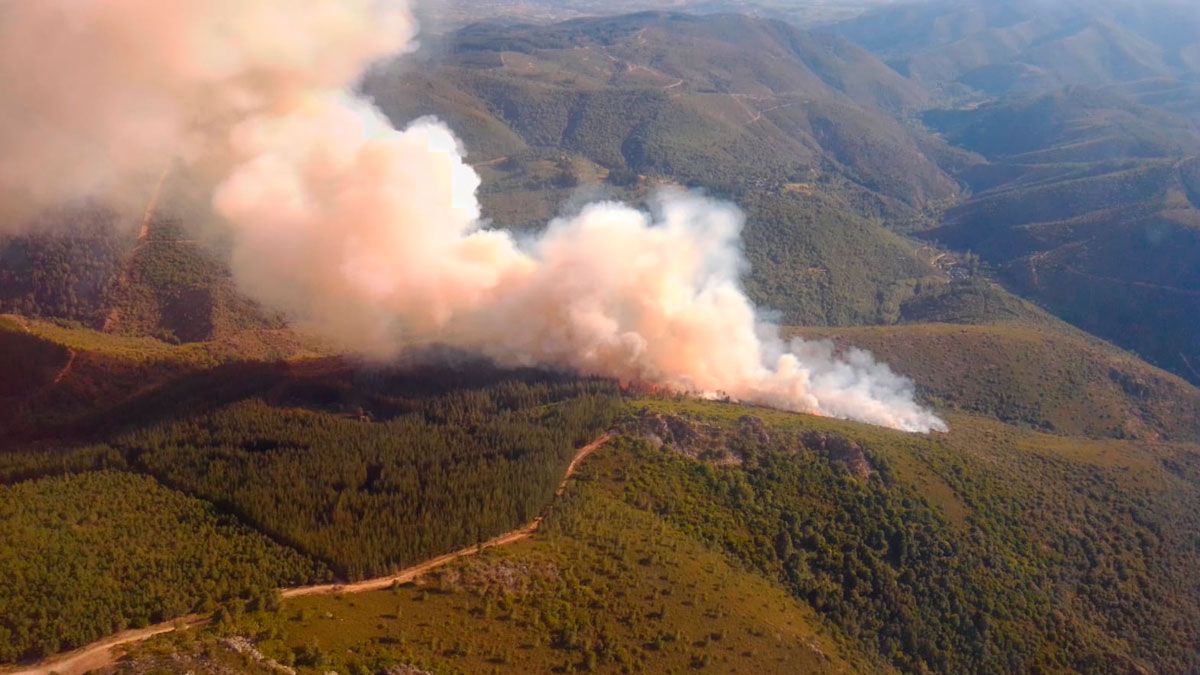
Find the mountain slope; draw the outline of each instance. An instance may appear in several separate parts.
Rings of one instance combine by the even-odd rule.
[[[943,406],[1072,436],[1164,439],[1200,442],[1200,390],[1178,377],[1158,369],[1097,340],[1050,327],[1021,322],[967,326],[946,324],[912,324],[899,326],[827,329],[797,329],[794,333],[804,337],[832,339],[836,344],[866,349],[914,380],[921,392]]]
[[[725,13],[734,12],[751,16],[778,19],[801,26],[825,24],[853,17],[875,6],[887,4],[893,0],[839,0],[833,3],[826,0],[670,0],[666,3],[661,0],[460,0],[456,2],[424,7],[423,25],[454,28],[483,21],[544,24],[579,18],[624,14],[667,8],[692,14]]]
[[[135,236],[112,214],[96,209],[52,215],[61,225],[36,234],[0,236],[0,312],[16,312],[27,316],[69,320],[104,331],[129,336],[155,336],[171,342],[184,343],[229,338],[243,331],[281,329],[284,322],[241,294],[235,286],[219,246],[195,238],[197,234],[169,215],[155,214]]]
[[[722,16],[698,19],[659,13],[540,27],[474,27],[457,34],[443,61],[376,71],[364,86],[398,122],[436,111],[458,127],[483,176],[486,213],[504,227],[537,227],[574,198],[604,194],[637,200],[659,186],[682,182],[737,199],[750,216],[745,238],[753,298],[794,322],[897,325],[796,331],[870,349],[917,383],[918,395],[948,421],[950,432],[923,435],[664,392],[640,398],[613,382],[533,369],[503,370],[463,354],[419,353],[385,366],[327,354],[237,298],[219,250],[158,217],[139,235],[104,243],[91,261],[81,239],[5,241],[13,310],[58,319],[0,318],[0,491],[9,495],[0,546],[6,583],[0,590],[0,658],[35,657],[124,628],[199,610],[212,618],[209,626],[158,641],[119,671],[452,672],[725,672],[1196,672],[1200,667],[1200,394],[1194,386],[1063,324],[984,278],[992,270],[1065,316],[1152,347],[1151,339],[1189,340],[1194,283],[1200,166],[1186,124],[1123,99],[1121,89],[1079,90],[928,116],[961,151],[888,118],[924,105],[926,94],[844,41],[803,34],[776,23]],[[545,527],[515,547],[465,560],[388,591],[284,599],[270,588],[335,576],[345,582],[473,546],[543,514]],[[918,245],[884,226],[924,226],[959,190],[933,160],[938,157],[973,191],[928,234],[979,256]],[[580,444],[610,432],[615,439],[589,458],[558,501],[558,483]],[[1062,43],[1088,54],[1075,42],[1112,37],[1086,26],[1060,35]],[[1153,62],[1134,40],[1125,60]]]
[[[529,146],[581,153],[610,170],[662,175],[732,193],[791,176],[796,181],[840,180],[899,214],[954,195],[954,186],[921,151],[910,134],[880,109],[910,110],[923,104],[923,92],[860,49],[834,38],[803,33],[779,23],[726,15],[703,17],[649,13],[606,19],[576,21],[545,27],[473,27],[452,36],[447,54],[425,67],[376,72],[363,86],[391,118],[400,123],[431,112],[445,118],[463,136],[468,148],[485,162]]]
[[[124,267],[134,245],[133,238],[119,233],[115,214],[98,207],[83,207],[43,215],[48,227],[39,227],[40,234],[0,237],[0,312],[18,312],[28,316],[46,316],[91,323],[101,314],[112,286]]]
[[[1178,78],[1195,74],[1200,66],[1200,12],[1194,3],[1177,0],[1157,0],[1135,3],[1118,0],[935,0],[928,2],[898,4],[874,10],[835,26],[833,31],[882,55],[898,70],[927,85],[943,88],[950,94],[974,91],[990,95],[1039,92],[1071,85],[1103,85],[1154,78]]]
[[[1149,109],[1111,92],[1076,87],[1027,99],[1017,98],[972,109],[931,112],[924,119],[953,142],[983,155],[984,161],[962,169],[958,176],[975,190],[969,199],[947,211],[940,226],[923,234],[953,248],[972,250],[994,265],[1009,286],[1078,326],[1135,351],[1151,361],[1195,382],[1200,382],[1200,325],[1194,319],[1200,309],[1200,168],[1200,139],[1189,122],[1168,112]]]
[[[373,671],[392,660],[442,672],[469,673],[499,668],[503,672],[600,671],[682,672],[689,669],[727,670],[753,668],[765,673],[787,668],[814,673],[846,673],[867,671],[875,661],[841,638],[811,608],[782,589],[650,513],[631,506],[610,490],[596,466],[611,466],[607,448],[582,465],[586,478],[574,482],[535,538],[461,562],[406,587],[356,597],[350,606],[337,596],[300,599],[286,603],[285,641],[268,654],[285,659],[289,649],[316,642],[328,668],[344,668],[354,664]]]
[[[647,13],[606,19],[581,20],[546,26],[475,26],[456,33],[422,66],[377,70],[362,87],[398,125],[434,113],[458,132],[485,180],[481,194],[486,214],[505,227],[540,227],[562,207],[599,194],[637,201],[657,186],[674,183],[707,189],[742,204],[749,214],[746,238],[754,298],[798,323],[891,322],[916,281],[937,275],[922,255],[884,228],[927,223],[929,211],[955,196],[958,188],[925,153],[934,140],[895,121],[889,114],[925,106],[924,92],[861,50],[839,39],[799,31],[781,23],[727,15],[696,17],[675,14]],[[855,255],[858,265],[828,264]]]
[[[484,181],[481,194],[486,216],[505,228],[539,227],[585,198],[612,197],[638,202],[662,184],[678,184],[705,189],[747,206],[747,240],[755,299],[796,323],[858,323],[896,320],[898,307],[918,281],[937,276],[922,254],[886,230],[928,225],[929,213],[957,195],[958,187],[930,158],[935,140],[892,119],[927,104],[924,91],[860,49],[838,38],[799,31],[779,22],[728,15],[693,17],[677,14],[649,13],[544,26],[474,26],[430,47],[431,61],[376,69],[362,86],[398,125],[434,113],[458,133]],[[31,278],[23,239],[0,242],[0,278],[12,277],[10,300],[0,290],[0,310],[76,320],[113,332],[187,342],[279,327],[279,318],[247,301],[234,290],[220,247],[197,237],[195,224],[163,212],[151,220],[144,233],[107,235],[113,252],[93,264],[91,248],[67,236],[56,238],[36,267],[88,275],[82,279],[36,277],[36,296],[20,290]],[[853,255],[856,265],[829,264]]]
[[[1079,87],[1073,87],[1024,98],[1016,97],[966,110],[935,110],[924,114],[925,123],[939,131],[952,143],[995,160],[1024,165],[1093,162],[1131,158],[1179,157],[1200,152],[1200,138],[1187,119],[1139,104],[1110,91]]]
[[[258,643],[267,655],[313,673],[328,668],[373,671],[398,663],[433,672],[584,670],[738,670],[747,663],[764,672],[856,671],[1009,672],[1063,669],[1101,673],[1193,671],[1199,592],[1193,573],[1199,457],[1197,445],[1077,439],[1023,431],[986,419],[954,414],[949,435],[921,438],[847,423],[715,402],[640,399],[620,427],[624,436],[590,458],[537,537],[391,590],[360,597],[321,597],[287,602],[282,610],[217,627],[216,636],[254,629],[275,637]]]

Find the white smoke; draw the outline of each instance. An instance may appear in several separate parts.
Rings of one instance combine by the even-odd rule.
[[[86,195],[143,200],[165,167],[177,159],[193,163],[216,162],[218,172],[224,167],[223,138],[231,125],[250,116],[287,111],[320,90],[337,91],[352,83],[370,62],[407,50],[416,31],[405,3],[373,0],[0,0],[0,80],[5,84],[0,108],[0,197],[8,210],[64,201]],[[19,220],[12,216],[4,221],[11,227]]]
[[[476,191],[480,182],[451,131],[431,118],[397,131],[371,104],[351,93],[356,80],[371,63],[408,49],[416,29],[404,2],[389,0],[0,0],[0,78],[20,83],[0,101],[0,192],[13,203],[46,204],[83,195],[123,196],[144,185],[173,157],[214,178],[213,205],[232,233],[234,275],[246,292],[354,350],[386,358],[413,344],[440,343],[479,351],[504,364],[543,364],[683,390],[924,432],[946,426],[914,401],[912,384],[859,350],[838,358],[829,344],[781,341],[776,327],[761,321],[739,285],[741,215],[733,206],[678,191],[660,194],[652,215],[616,203],[591,204],[575,217],[556,220],[536,239],[521,242],[481,223]]]

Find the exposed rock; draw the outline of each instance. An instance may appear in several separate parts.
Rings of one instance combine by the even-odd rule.
[[[383,669],[378,672],[378,675],[432,675],[431,671],[427,671],[410,664],[402,664]]]
[[[694,458],[734,464],[740,460],[731,456],[727,449],[728,432],[715,424],[688,417],[658,413],[643,409],[635,416],[624,421],[617,429],[620,433],[645,439],[657,448],[665,446]]]
[[[644,439],[657,448],[665,447],[693,458],[719,464],[741,464],[745,458],[736,448],[748,446],[768,448],[785,439],[775,437],[781,433],[758,417],[751,415],[741,416],[733,426],[723,426],[690,416],[666,414],[643,409],[634,416],[626,419],[615,429],[619,433]],[[832,432],[807,431],[800,436],[800,442],[859,479],[867,480],[877,471],[861,446],[848,438]]]
[[[277,672],[289,675],[295,675],[296,671],[292,668],[267,657],[260,652],[254,642],[244,636],[235,636],[221,640],[221,644],[232,651],[248,658],[259,664]]]
[[[517,597],[522,597],[530,593],[538,582],[544,583],[557,581],[560,577],[559,569],[551,563],[519,562],[508,560],[494,560],[477,557],[465,560],[462,564],[446,568],[432,575],[437,581],[439,588],[451,591],[468,589],[480,595],[493,594]]]
[[[1109,378],[1120,387],[1124,393],[1131,397],[1140,401],[1144,401],[1151,395],[1152,389],[1152,384],[1145,381],[1145,378],[1136,373],[1123,370],[1114,367],[1109,370]]]
[[[860,445],[840,435],[832,433],[811,431],[802,436],[804,445],[823,454],[833,462],[843,464],[850,473],[861,479],[869,479],[875,470]]]
[[[765,445],[771,442],[772,437],[771,430],[761,418],[756,417],[749,415],[745,415],[738,419],[737,430],[738,434],[743,438],[750,439],[761,445]]]

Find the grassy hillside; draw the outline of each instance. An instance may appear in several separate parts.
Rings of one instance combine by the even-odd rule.
[[[1062,328],[1062,322],[1037,307],[1006,290],[976,270],[972,272],[972,266],[978,264],[978,259],[967,257],[959,258],[948,253],[938,261],[938,267],[946,270],[949,279],[938,279],[931,283],[918,284],[914,290],[914,295],[901,305],[900,320],[904,323],[947,323],[972,325],[1021,321],[1058,330]]]
[[[662,403],[650,408],[666,415],[696,414],[702,423],[728,424],[741,429],[726,445],[736,462],[727,468],[702,472],[670,453],[639,454],[638,465],[652,476],[620,483],[628,501],[653,511],[780,581],[861,642],[902,667],[946,672],[1072,668],[1095,672],[1124,671],[1140,661],[1162,671],[1185,672],[1194,667],[1195,617],[1198,588],[1187,571],[1197,553],[1186,543],[1195,536],[1196,446],[1079,441],[1018,431],[993,422],[952,415],[950,436],[928,439],[798,416],[761,413],[774,432],[740,421],[747,409],[716,404]]]
[[[43,439],[87,437],[99,428],[118,426],[147,413],[146,401],[177,397],[175,411],[183,407],[188,386],[218,376],[228,386],[262,372],[274,360],[305,359],[324,354],[328,347],[285,330],[256,330],[239,332],[216,341],[175,345],[150,337],[120,336],[63,323],[0,314],[0,404],[0,447]],[[240,369],[234,364],[253,362],[258,364]],[[214,402],[192,400],[191,404],[210,405]]]
[[[800,32],[784,24],[731,15],[698,17],[676,14],[647,13],[607,19],[581,20],[544,27],[473,26],[454,35],[447,50],[425,67],[376,72],[363,87],[394,120],[403,122],[431,112],[445,118],[463,136],[468,148],[485,162],[527,146],[557,148],[583,154],[610,169],[659,174],[730,191],[815,170],[840,176],[888,201],[893,209],[916,209],[954,194],[954,185],[918,150],[910,132],[881,111],[909,111],[924,105],[924,92],[862,50],[836,38]]]
[[[923,282],[932,288],[942,276],[911,243],[874,222],[853,216],[847,204],[812,197],[800,192],[785,192],[781,195],[753,197],[743,203],[751,222],[744,233],[745,251],[750,266],[744,281],[748,294],[761,306],[780,313],[786,321],[811,325],[845,325],[891,323],[900,320],[903,303],[912,299]]]
[[[1023,165],[1078,164],[1125,158],[1155,158],[1183,156],[1200,152],[1200,140],[1186,118],[1143,105],[1110,91],[1078,87],[1072,87],[1033,97],[1008,99],[969,110],[932,111],[924,116],[926,123],[944,134],[952,143],[990,158]]]
[[[1182,78],[1153,78],[1134,82],[1112,85],[1108,88],[1115,93],[1129,98],[1143,105],[1161,110],[1182,117],[1200,121],[1200,76],[1194,75]]]
[[[144,388],[159,384],[195,366],[193,359],[155,340],[147,338],[119,338],[84,329],[63,327],[49,323],[11,315],[0,317],[0,359],[5,385],[0,388],[0,445],[11,439],[65,426],[97,412],[103,407],[131,397]]]
[[[589,460],[571,493],[536,539],[393,592],[340,600],[318,597],[262,614],[244,600],[227,601],[214,635],[249,635],[269,657],[310,670],[412,664],[437,672],[585,667],[655,671],[698,666],[720,671],[746,660],[769,673],[794,662],[831,670],[1100,670],[1142,666],[1163,672],[1189,672],[1200,594],[1192,579],[1198,493],[1195,389],[1118,351],[1055,324],[1016,317],[1002,324],[918,325],[827,331],[838,342],[867,346],[914,379],[950,422],[951,434],[925,437],[752,407],[671,399],[630,401],[616,427],[627,437]],[[192,365],[160,386],[100,410],[110,424],[84,428],[93,446],[15,445],[0,456],[0,480],[22,490],[100,475],[95,489],[114,496],[126,470],[147,474],[351,578],[380,572],[482,539],[526,521],[546,505],[573,445],[613,425],[611,386],[541,373],[421,365],[375,371],[338,358],[273,364]],[[137,340],[10,319],[15,334],[41,345],[47,378],[67,349],[87,348],[115,359]],[[199,350],[145,339],[147,361]],[[227,648],[205,636],[198,645],[177,647],[201,662]],[[219,573],[200,571],[180,591],[218,583]],[[30,519],[58,518],[44,507],[31,508]],[[13,597],[36,608],[32,588]],[[70,542],[84,542],[82,531],[61,532]],[[150,569],[140,552],[126,564]]]
[[[358,596],[311,597],[287,602],[282,610],[285,638],[264,646],[268,655],[293,664],[307,646],[316,645],[318,657],[316,668],[377,670],[401,662],[439,673],[520,672],[681,672],[692,669],[722,672],[750,668],[762,672],[793,670],[818,673],[857,672],[870,662],[854,654],[854,647],[829,638],[830,631],[812,610],[760,576],[746,570],[650,513],[630,506],[608,489],[589,480],[576,484],[537,539],[456,564],[410,586]]]

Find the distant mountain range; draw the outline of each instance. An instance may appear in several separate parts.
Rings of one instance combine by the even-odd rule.
[[[925,112],[923,122],[952,144],[979,157],[946,169],[962,181],[970,196],[927,235],[953,248],[972,250],[995,265],[1009,286],[1080,326],[1124,346],[1196,382],[1200,382],[1200,228],[1200,200],[1195,185],[1200,123],[1200,4],[1170,0],[1127,2],[1119,0],[1035,0],[946,2],[937,0],[882,7],[832,27],[833,32],[868,48],[920,85],[945,109]]]
[[[926,234],[951,247],[972,250],[998,266],[1001,276],[1017,290],[1085,329],[1130,348],[1194,381],[1200,381],[1200,264],[1200,142],[1189,119],[1103,91],[1075,87],[1038,96],[1008,100],[968,110],[930,112],[924,119],[953,142],[980,154],[986,159],[958,173],[972,191],[970,198],[947,212],[941,225]]]
[[[550,23],[578,18],[618,15],[650,10],[659,11],[683,11],[694,14],[709,13],[736,13],[766,18],[775,18],[806,26],[826,24],[854,17],[870,9],[892,3],[897,0],[458,0],[451,3],[433,3],[427,7],[422,21],[437,28],[453,28],[478,22]]]
[[[1149,79],[1193,76],[1200,72],[1200,6],[1186,0],[1149,0],[1132,3],[1124,0],[933,0],[929,2],[902,3],[871,11],[835,26],[834,31],[884,57],[898,71],[928,86],[942,88],[951,94],[982,93],[988,95],[1034,92],[1069,85],[1103,85]]]

